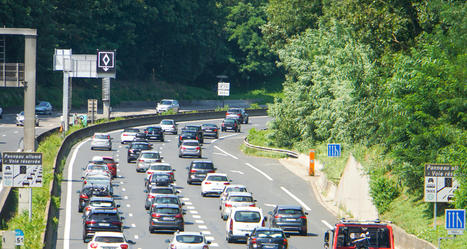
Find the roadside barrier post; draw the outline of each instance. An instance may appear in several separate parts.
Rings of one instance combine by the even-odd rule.
[[[310,149],[309,154],[309,174],[310,176],[314,176],[315,174],[315,151],[314,149]]]

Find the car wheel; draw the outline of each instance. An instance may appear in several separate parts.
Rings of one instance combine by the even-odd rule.
[[[226,239],[228,243],[233,243],[234,242],[233,238],[232,238],[229,236],[227,236]]]
[[[203,197],[206,197],[206,194],[205,193],[201,193],[202,198]]]
[[[149,227],[149,232],[150,234],[154,233],[154,230],[150,228]]]
[[[182,158],[182,155],[179,154],[179,158]]]
[[[245,122],[245,124],[248,124],[249,122],[249,118],[247,118]]]
[[[227,220],[228,216],[227,218],[227,215],[222,215],[222,218],[224,221]]]
[[[192,181],[191,180],[187,180],[187,184],[192,185]]]
[[[94,147],[91,147],[91,150],[94,150]]]
[[[183,232],[184,230],[184,226],[181,226],[179,229],[179,231]]]
[[[300,235],[305,236],[307,235],[307,229],[306,228],[301,230],[300,231]]]
[[[131,163],[131,160],[129,159],[127,159],[127,163]]]

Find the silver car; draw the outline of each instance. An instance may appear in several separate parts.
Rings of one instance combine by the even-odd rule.
[[[164,132],[169,132],[173,134],[177,134],[178,132],[178,127],[176,122],[172,119],[165,119],[161,121],[160,124],[161,127]]]
[[[206,239],[204,235],[200,232],[184,232],[178,231],[174,233],[174,237],[170,240],[168,239],[164,242],[169,243],[170,243],[168,248],[171,249],[171,248],[184,249],[203,249],[208,248],[211,243],[211,241],[207,240]]]
[[[24,126],[24,111],[21,112],[16,115],[16,125],[19,126]],[[35,115],[35,126],[39,126],[39,119],[37,115]]]
[[[169,163],[163,163],[158,162],[154,163],[150,163],[146,171],[145,184],[149,179],[150,175],[154,173],[160,173],[158,172],[165,173],[171,176],[171,180],[173,183],[174,179],[174,175],[175,169],[173,169]]]
[[[109,134],[105,133],[95,133],[92,138],[91,143],[91,150],[98,149],[104,149],[110,151],[112,148],[112,143],[111,141],[112,139]]]
[[[136,171],[139,172],[144,172],[148,169],[150,165],[157,162],[161,162],[163,158],[158,151],[142,151],[136,160]]]
[[[183,140],[182,144],[179,147],[179,156],[180,158],[186,156],[192,156],[201,158],[202,156],[202,151],[201,146],[198,140]]]
[[[41,101],[36,105],[35,110],[35,112],[38,114],[46,114],[51,115],[53,110],[53,108],[51,104],[49,102],[45,101]]]
[[[178,113],[180,106],[177,100],[169,99],[163,99],[158,103],[156,109],[158,114],[166,111],[172,110]]]
[[[232,209],[232,208],[239,207],[245,207],[247,206],[254,207],[256,206],[255,202],[257,201],[253,199],[253,198],[252,194],[247,192],[230,192],[227,197],[228,198],[224,201],[224,205],[221,208],[221,217],[223,220],[227,220],[228,216],[229,216]]]

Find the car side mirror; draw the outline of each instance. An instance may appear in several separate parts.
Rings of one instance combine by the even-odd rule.
[[[165,242],[166,243],[170,243],[170,239],[166,239]]]
[[[172,169],[172,171],[176,171],[176,169]]]
[[[132,240],[127,240],[127,243],[135,245],[133,244],[136,244],[136,242]]]
[[[264,217],[264,221],[268,221],[268,218],[266,217]]]
[[[308,212],[304,212],[305,215],[308,215]]]
[[[207,239],[206,244],[210,245],[212,243],[209,239],[208,241]]]
[[[290,236],[290,234],[286,233],[285,234],[286,238],[289,238]]]
[[[329,231],[326,231],[324,235],[324,240],[326,244],[329,242],[329,235],[330,237]]]
[[[116,204],[116,207],[119,208],[120,208],[120,204]]]
[[[186,204],[183,202],[180,204],[183,206]]]
[[[145,188],[144,193],[148,193],[148,190],[146,189]]]

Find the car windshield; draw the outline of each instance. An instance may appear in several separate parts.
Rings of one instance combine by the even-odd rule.
[[[235,221],[240,222],[247,222],[256,223],[260,221],[261,220],[261,216],[259,212],[255,211],[237,211],[234,217]]]
[[[383,227],[377,228],[379,227],[363,227],[349,226],[347,227],[340,227],[338,231],[337,238],[337,246],[340,247],[346,246],[352,243],[357,239],[361,238],[361,234],[370,233],[365,237],[369,238],[368,243],[368,247],[375,248],[389,248],[390,246],[389,232],[388,228]]]
[[[109,136],[104,134],[96,134],[95,137],[97,139],[109,139]]]
[[[239,109],[229,109],[228,112],[231,113],[239,113],[242,111]]]
[[[148,149],[150,148],[148,144],[132,144],[131,148],[136,149]]]
[[[160,197],[162,198],[157,198],[155,199],[155,203],[160,204],[177,204],[178,206],[178,198],[166,197]]]
[[[150,168],[150,170],[166,171],[170,171],[171,170],[171,166],[167,165],[152,165]]]
[[[108,201],[92,201],[90,204],[91,206],[96,207],[112,207],[113,205],[113,203]]]
[[[224,123],[232,124],[230,123],[234,123],[236,122],[232,119],[226,119],[225,118]]]
[[[172,103],[173,102],[168,100],[164,100],[160,102],[162,105],[171,105]]]
[[[141,157],[143,158],[150,159],[159,159],[160,157],[159,153],[143,153]]]
[[[169,208],[166,207],[162,208],[156,208],[155,211],[156,213],[165,214],[178,214],[179,212],[180,211],[176,208]]]
[[[153,188],[152,190],[151,188],[151,193],[154,194],[172,194],[175,192],[170,188]]]
[[[195,142],[184,142],[183,145],[186,146],[199,146],[199,143]]]
[[[199,169],[213,169],[213,164],[209,162],[195,162],[197,163],[193,163],[192,168]]]
[[[260,238],[282,238],[284,237],[282,232],[280,231],[275,231],[263,230],[261,231],[256,231],[256,236]]]
[[[173,125],[173,121],[169,120],[162,120],[161,123],[163,125]]]
[[[46,102],[41,102],[37,105],[43,107],[47,107],[48,105],[48,103]]]
[[[208,180],[213,181],[228,181],[227,177],[225,176],[221,176],[215,175],[214,176],[210,176],[206,179]]]
[[[236,202],[253,202],[253,198],[249,196],[232,196],[228,199],[231,201]]]
[[[202,243],[204,239],[203,238],[202,236],[198,235],[177,235],[175,239],[177,242],[184,243],[194,244],[197,243]]]
[[[302,213],[302,211],[298,209],[279,209],[278,212],[279,214],[292,215],[301,215]]]
[[[124,241],[123,237],[107,236],[96,236],[94,240],[95,242],[112,243],[123,243]]]
[[[132,133],[136,133],[140,132],[139,129],[133,128],[128,128],[124,129],[124,132]]]
[[[93,219],[105,220],[109,220],[109,221],[113,219],[116,220],[117,218],[116,213],[95,213],[91,216],[93,216]]]

